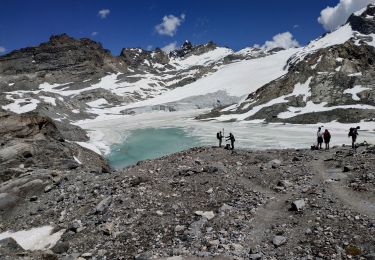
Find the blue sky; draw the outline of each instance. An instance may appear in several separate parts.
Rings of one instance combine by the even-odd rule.
[[[28,46],[33,46],[48,40],[50,35],[55,34],[66,33],[77,38],[88,37],[100,42],[114,54],[118,55],[122,47],[163,47],[171,43],[181,44],[186,38],[195,44],[207,42],[211,40],[222,46],[227,46],[237,50],[244,47],[256,44],[262,44],[267,40],[271,40],[275,34],[289,31],[299,43],[304,44],[326,32],[317,20],[322,10],[328,6],[336,6],[340,0],[271,0],[267,1],[253,0],[232,0],[228,1],[200,0],[136,0],[132,1],[116,0],[0,0],[0,45],[8,51]],[[157,32],[156,25],[161,24],[165,15],[173,15],[178,24],[172,32],[161,26]],[[97,13],[101,10],[110,10],[102,12],[102,17]],[[93,36],[93,31],[98,33]]]

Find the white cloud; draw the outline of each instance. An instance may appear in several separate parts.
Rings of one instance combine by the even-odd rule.
[[[171,36],[171,37],[175,35],[177,31],[177,29],[182,23],[185,20],[186,16],[185,14],[181,14],[180,18],[173,15],[168,15],[164,16],[161,23],[155,26],[155,28],[158,34],[163,35]]]
[[[4,53],[6,50],[6,48],[1,46],[0,47],[0,53]]]
[[[103,9],[99,11],[98,14],[102,20],[103,19],[105,18],[110,14],[110,10],[108,9]]]
[[[352,13],[357,11],[365,7],[371,3],[375,3],[375,0],[342,0],[334,7],[328,7],[322,10],[319,19],[318,17],[318,22],[323,25],[324,29],[328,31],[332,31],[336,29],[340,26],[344,24]]]
[[[177,49],[177,42],[173,42],[161,48],[163,52],[164,51],[166,53],[171,53],[169,52],[173,51]]]
[[[283,32],[285,33],[280,33],[274,36],[273,35],[272,41],[266,41],[262,46],[258,45],[254,45],[254,47],[260,48],[271,49],[280,47],[286,49],[297,47],[301,46],[300,45],[299,42],[295,39],[294,39],[293,35],[289,32]]]
[[[98,32],[95,31],[91,33],[91,36],[95,36],[98,35]]]

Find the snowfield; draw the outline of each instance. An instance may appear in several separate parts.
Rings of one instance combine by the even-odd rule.
[[[327,48],[336,45],[345,43],[347,41],[354,36],[354,33],[350,25],[346,24],[338,29],[338,30],[332,32],[318,39],[311,42],[300,51],[293,56],[292,63],[295,63],[302,60],[308,55],[313,53],[320,49]]]
[[[193,96],[204,95],[222,90],[226,91],[228,95],[242,97],[256,90],[271,81],[280,77],[288,72],[284,69],[286,63],[290,56],[297,52],[300,49],[289,49],[266,57],[250,60],[246,60],[234,63],[224,66],[214,73],[185,86],[172,90],[151,99],[130,104],[126,106],[116,108],[117,111],[131,108],[158,105],[176,101]]]

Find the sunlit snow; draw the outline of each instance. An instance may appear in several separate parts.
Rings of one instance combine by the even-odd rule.
[[[13,238],[23,249],[28,250],[43,250],[48,249],[54,246],[60,239],[65,230],[61,230],[57,232],[53,233],[54,227],[50,226],[41,226],[43,227],[33,228],[29,230],[23,230],[15,232],[9,231],[0,233],[0,240],[7,238]]]

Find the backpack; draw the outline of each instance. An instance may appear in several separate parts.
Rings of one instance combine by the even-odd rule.
[[[323,137],[326,139],[329,139],[331,136],[329,131],[323,133]]]
[[[218,139],[222,138],[220,137],[220,133],[218,131],[217,135],[217,139]]]
[[[354,135],[354,128],[350,128],[349,130],[348,137],[350,137]]]

